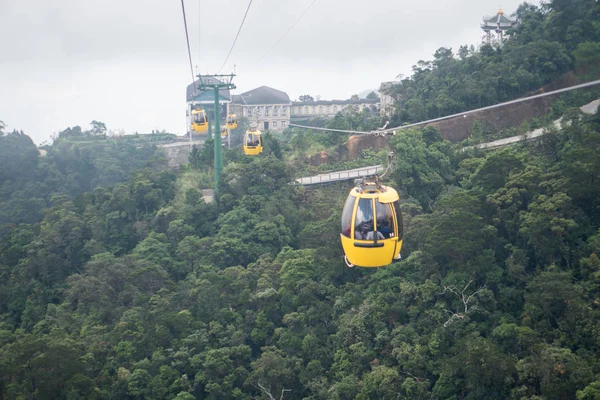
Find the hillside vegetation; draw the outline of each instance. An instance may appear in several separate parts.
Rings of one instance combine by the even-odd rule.
[[[336,146],[339,138],[289,132],[281,137],[266,134],[264,155],[245,158],[239,149],[224,152],[226,162],[215,203],[205,204],[193,180],[207,181],[213,155],[211,146],[191,152],[189,166],[175,172],[166,170],[152,146],[136,148],[126,143],[83,147],[59,138],[42,158],[28,136],[20,132],[1,132],[0,138],[0,399],[366,399],[599,399],[600,387],[600,115],[588,116],[563,104],[563,131],[546,134],[540,141],[487,152],[460,152],[433,128],[407,130],[388,141],[396,156],[387,182],[401,192],[405,235],[403,261],[377,270],[345,267],[339,242],[340,214],[350,183],[311,189],[288,184],[297,176],[300,155],[293,144]],[[541,37],[564,48],[566,68],[572,67],[582,46],[598,46],[600,35],[597,1],[552,1],[540,9],[524,4],[518,11],[523,24],[505,48],[539,49]],[[331,124],[372,124],[364,115],[338,116]],[[426,99],[413,95],[428,109],[438,107],[437,96]],[[490,84],[501,92],[501,75],[489,71]],[[484,57],[485,48],[451,64]],[[516,55],[512,63],[532,73],[532,68]],[[447,70],[444,79],[462,79],[463,72]],[[397,104],[400,119],[406,104]],[[429,76],[442,73],[432,66]],[[368,151],[365,158],[382,155]]]

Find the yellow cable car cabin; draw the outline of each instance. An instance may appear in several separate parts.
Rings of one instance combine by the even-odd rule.
[[[229,114],[226,119],[226,125],[227,129],[233,129],[237,128],[238,124],[237,122],[237,118],[235,114]]]
[[[400,253],[402,246],[402,219],[399,204],[399,196],[396,190],[376,182],[364,182],[351,190],[345,204],[342,215],[341,228],[341,241],[345,256],[345,260],[348,266],[373,267],[380,267],[388,265],[394,261],[400,259]]]
[[[261,136],[261,132],[257,129],[251,130],[246,131],[244,139],[243,147],[245,155],[258,155],[262,153],[263,149]]]
[[[192,112],[192,130],[199,133],[203,133],[207,131],[208,127],[208,123],[206,114],[203,109],[193,109]]]
[[[222,129],[221,130],[221,136],[222,138],[226,138],[228,133],[227,131],[228,130],[224,128]]]

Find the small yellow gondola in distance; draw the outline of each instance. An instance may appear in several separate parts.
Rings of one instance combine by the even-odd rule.
[[[224,128],[222,129],[221,130],[221,136],[222,138],[226,138],[228,133],[227,131],[228,130]]]
[[[250,129],[246,131],[243,144],[244,153],[247,155],[258,155],[262,153],[263,149],[262,143],[261,132],[257,129]]]
[[[400,253],[402,246],[402,218],[399,205],[399,195],[395,189],[381,184],[377,180],[368,182],[361,182],[351,190],[345,204],[342,215],[341,228],[341,241],[345,256],[345,261],[349,267],[357,266],[364,267],[382,267],[390,264],[394,261],[400,259]]]
[[[208,127],[208,123],[206,114],[203,109],[193,109],[192,112],[192,130],[199,133],[203,133],[207,131]]]
[[[237,118],[235,114],[229,114],[226,119],[226,125],[227,129],[236,129],[238,125],[237,120]]]

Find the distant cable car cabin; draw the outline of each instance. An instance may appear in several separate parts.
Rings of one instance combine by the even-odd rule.
[[[226,119],[226,128],[229,129],[236,129],[238,125],[237,120],[237,118],[235,114],[229,114]]]
[[[204,110],[199,108],[192,110],[192,130],[199,133],[203,133],[207,131],[208,127],[208,123],[206,114]]]
[[[257,129],[248,129],[245,134],[243,146],[244,152],[247,155],[258,155],[262,153],[263,149],[262,141],[261,136],[261,132]]]
[[[228,133],[227,131],[228,130],[224,128],[222,129],[221,130],[221,136],[222,138],[226,138]]]
[[[390,264],[394,261],[400,259],[400,253],[402,246],[402,218],[399,203],[399,195],[395,189],[382,185],[377,178],[375,181],[359,182],[357,186],[351,190],[343,208],[341,224],[341,241],[345,256],[345,261],[349,267],[357,266],[362,267],[382,267]]]

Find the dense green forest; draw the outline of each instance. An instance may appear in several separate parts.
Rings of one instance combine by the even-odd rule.
[[[443,141],[436,129],[408,130],[389,139],[389,150],[395,151],[394,166],[386,181],[401,193],[405,235],[403,261],[377,270],[345,267],[339,242],[340,212],[351,183],[310,189],[288,184],[297,176],[302,150],[339,145],[343,137],[291,132],[282,136],[265,134],[266,151],[259,157],[244,157],[239,149],[226,150],[224,170],[215,203],[205,204],[199,190],[213,161],[211,146],[191,152],[189,166],[170,172],[154,146],[121,141],[71,139],[103,134],[74,127],[61,132],[43,156],[24,132],[0,130],[0,399],[374,399],[600,399],[600,115],[588,116],[564,104],[564,128],[537,141],[487,152],[460,150],[460,146]],[[440,86],[465,80],[464,65],[477,65],[498,97],[479,99],[447,92],[460,109],[511,98],[571,69],[600,46],[600,4],[590,0],[561,0],[538,6],[524,5],[516,12],[522,23],[502,49],[471,50],[457,58],[436,56],[429,66],[401,84],[408,91],[397,103],[397,119],[417,119],[441,112]],[[338,115],[329,125],[369,130],[381,123],[364,114]],[[506,90],[500,61],[534,76],[526,85]],[[407,104],[413,100],[423,103],[424,112],[416,115]],[[539,56],[529,54],[547,48],[552,60]],[[381,157],[369,150],[361,156],[368,160]]]
[[[66,129],[59,133],[51,146],[41,146],[44,156],[40,158],[40,152],[29,136],[20,131],[4,132],[4,125],[0,123],[0,227],[20,223],[38,223],[43,217],[43,210],[53,204],[52,197],[63,195],[72,198],[99,187],[107,187],[127,179],[131,173],[153,163],[162,163],[162,153],[156,151],[155,147],[147,144],[125,140],[106,140],[104,123],[92,122],[93,129],[85,132],[78,126]]]
[[[478,50],[472,46],[462,46],[455,52],[448,48],[441,48],[436,51],[433,60],[425,61],[421,60],[414,65],[412,76],[403,78],[400,83],[385,90],[396,99],[393,127],[405,122],[416,122],[486,106],[513,99],[553,81],[562,74],[577,68],[582,75],[600,77],[600,9],[596,0],[552,0],[543,2],[540,6],[524,3],[515,12],[519,25],[510,31],[510,38],[501,46],[482,45]]]

